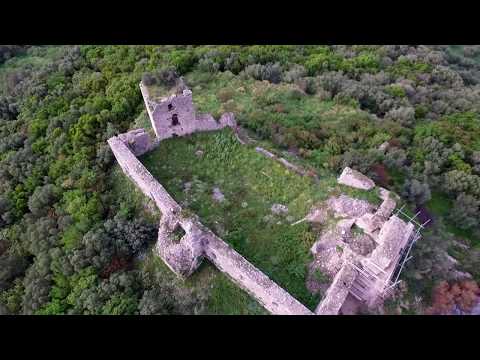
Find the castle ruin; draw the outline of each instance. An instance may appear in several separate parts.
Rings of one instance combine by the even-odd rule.
[[[140,162],[137,157],[155,148],[162,140],[177,136],[183,136],[202,131],[213,131],[228,127],[232,128],[240,142],[244,143],[238,135],[238,128],[233,113],[224,113],[218,121],[209,114],[197,114],[190,89],[163,99],[158,102],[151,99],[147,88],[141,83],[140,88],[156,138],[152,140],[144,129],[136,129],[109,139],[108,143],[124,173],[132,180],[139,190],[155,203],[162,215],[159,225],[158,238],[154,251],[177,276],[185,279],[197,270],[203,259],[207,259],[273,314],[288,315],[342,314],[342,307],[347,298],[351,297],[371,305],[387,295],[397,282],[399,273],[413,244],[419,237],[419,232],[414,230],[414,222],[401,220],[398,213],[391,216],[396,204],[387,190],[379,189],[384,203],[377,209],[365,201],[342,196],[327,201],[327,209],[314,208],[302,221],[321,222],[326,211],[333,212],[335,217],[340,218],[335,229],[325,232],[312,247],[312,253],[318,265],[331,274],[333,280],[324,298],[313,313],[307,308],[201,223],[200,219],[182,208]],[[339,179],[340,183],[363,189],[375,187],[373,181],[352,169],[346,168]],[[361,235],[372,242],[371,251],[361,254],[355,246],[355,237],[351,229],[355,226],[363,230]],[[290,170],[302,174],[306,173],[297,166],[257,146],[258,152],[281,163]],[[338,249],[341,244],[343,250],[341,254],[331,249]]]

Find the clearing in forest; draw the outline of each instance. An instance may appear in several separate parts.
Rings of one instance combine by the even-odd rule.
[[[306,222],[291,227],[292,223],[304,217],[315,203],[328,197],[326,190],[335,183],[335,177],[322,178],[323,185],[315,183],[312,178],[299,176],[278,163],[256,152],[254,148],[240,144],[235,138],[230,128],[212,133],[198,133],[187,137],[168,139],[161,142],[159,147],[140,158],[145,166],[180,204],[200,216],[202,222],[277,283],[312,310],[319,303],[319,297],[309,293],[305,285],[307,266],[312,260],[310,249],[316,239],[316,234]]]
[[[322,293],[312,294],[306,287],[308,265],[313,261],[310,249],[317,239],[319,232],[306,222],[291,226],[294,222],[305,217],[312,207],[332,195],[353,192],[342,185],[338,185],[334,174],[323,174],[318,181],[311,177],[298,175],[277,162],[257,152],[254,147],[240,144],[230,128],[219,131],[197,134],[163,140],[156,149],[140,157],[141,161],[182,207],[197,214],[202,222],[273,280],[310,309],[314,309],[321,299]],[[366,192],[360,196],[370,198],[372,194]]]

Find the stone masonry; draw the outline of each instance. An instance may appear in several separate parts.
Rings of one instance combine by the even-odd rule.
[[[375,187],[375,183],[369,178],[357,171],[346,166],[343,171],[338,180],[339,183],[356,188],[364,190],[370,190]]]
[[[324,298],[315,311],[316,314],[335,314],[341,312],[342,307],[349,294],[354,298],[370,307],[381,302],[391,284],[392,277],[399,263],[402,252],[406,247],[414,234],[414,226],[411,222],[407,223],[392,213],[396,206],[396,202],[390,192],[380,187],[379,192],[383,201],[378,208],[363,200],[354,199],[344,195],[332,197],[326,201],[327,208],[334,213],[334,217],[341,218],[333,228],[326,231],[314,245],[311,250],[316,260],[315,261],[325,273],[334,276],[333,281]],[[350,171],[344,171],[342,175],[344,180],[355,185],[357,180],[350,182]],[[312,213],[319,210],[314,207]],[[361,178],[355,174],[356,179]]]
[[[191,214],[185,215],[180,205],[172,198],[161,184],[156,180],[136,157],[148,151],[154,142],[149,140],[148,133],[141,129],[110,138],[108,142],[119,164],[125,173],[145,195],[152,199],[162,214],[159,226],[158,240],[155,247],[157,253],[171,270],[183,279],[190,276],[206,258],[273,314],[292,315],[312,315],[312,312],[248,261],[201,223],[196,215]],[[226,126],[237,127],[233,115],[229,113],[222,115],[218,123],[208,114],[196,115],[191,102],[191,93],[183,92],[183,96],[173,96],[166,99],[159,104],[152,103],[149,99],[145,88],[141,85],[142,92],[158,141],[177,135],[182,136],[198,131],[208,131],[220,129]],[[180,124],[172,125],[168,106],[171,102],[177,112]],[[181,233],[180,237],[175,233]]]
[[[223,114],[218,122],[209,114],[196,114],[190,90],[184,90],[182,94],[164,98],[159,102],[151,101],[146,87],[140,83],[140,87],[151,123],[156,135],[156,140],[152,141],[145,129],[136,129],[109,139],[108,144],[125,174],[134,182],[138,189],[154,202],[162,214],[155,251],[170,269],[181,278],[186,278],[194,272],[205,258],[226,274],[239,286],[247,292],[273,314],[290,315],[338,314],[346,298],[351,294],[358,277],[358,266],[367,266],[358,259],[366,260],[366,256],[358,258],[355,265],[350,262],[355,258],[354,251],[347,246],[343,254],[335,257],[332,261],[339,266],[325,297],[313,313],[201,223],[196,215],[185,212],[160,183],[150,173],[136,157],[151,150],[161,141],[170,137],[187,135],[200,131],[211,131],[221,129],[228,126],[237,132],[238,128],[232,113]],[[351,199],[343,195],[328,202],[328,208],[334,211],[336,217],[346,218],[338,223],[339,229],[328,234],[329,250],[340,241],[348,241],[350,230],[354,225],[364,229],[378,243],[368,260],[373,262],[384,272],[393,271],[399,258],[399,252],[409,238],[411,231],[411,224],[403,226],[403,221],[389,216],[395,207],[395,201],[390,199],[388,191],[381,189],[380,193],[384,200],[380,208],[375,211],[374,207],[363,200]],[[345,168],[338,181],[344,184],[366,190],[372,189],[375,185],[372,180],[354,170]],[[311,214],[306,216],[306,221],[321,221],[326,215],[326,209],[314,208]],[[316,243],[314,254],[320,255],[325,248]],[[379,285],[375,291],[381,290],[388,280]],[[297,168],[284,164],[290,170],[298,172]],[[277,161],[276,156],[268,152],[267,156]]]
[[[124,171],[144,194],[153,200],[163,215],[160,222],[158,240],[155,248],[158,254],[172,271],[183,278],[190,276],[198,267],[205,256],[217,267],[262,304],[268,310],[274,314],[297,314],[308,315],[313,313],[239,254],[232,248],[208,229],[192,214],[185,218],[182,214],[182,209],[154,177],[148,171],[134,155],[126,144],[118,137],[112,137],[108,142],[118,162]],[[178,240],[174,239],[172,235],[179,226],[185,234]]]
[[[227,126],[234,128],[236,127],[236,122],[232,113],[224,113],[218,121],[209,114],[196,114],[196,110],[192,98],[192,92],[188,89],[183,91],[181,95],[174,94],[168,97],[161,99],[159,103],[150,100],[148,90],[141,82],[140,87],[152,125],[158,140],[161,140],[175,136],[182,136],[201,131],[212,131],[221,129]]]

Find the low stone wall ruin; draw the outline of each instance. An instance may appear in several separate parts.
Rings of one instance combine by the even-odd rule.
[[[317,175],[302,168],[293,164],[287,160],[274,154],[271,152],[261,147],[256,147],[255,150],[259,153],[273,160],[278,162],[289,170],[294,172],[301,176],[310,176],[316,180],[318,181],[319,180]],[[245,143],[237,136],[237,139],[243,144]]]
[[[348,295],[356,276],[356,271],[348,264],[341,268],[334,278],[332,283],[328,289],[326,294],[322,302],[320,302],[315,311],[315,314],[320,315],[337,315],[344,303]]]

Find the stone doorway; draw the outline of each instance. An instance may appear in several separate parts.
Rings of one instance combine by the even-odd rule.
[[[172,117],[172,126],[176,126],[179,125],[178,115],[177,114],[173,114]]]

